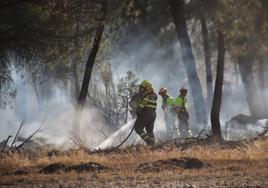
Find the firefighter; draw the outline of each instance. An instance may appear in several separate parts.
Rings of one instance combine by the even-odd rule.
[[[189,127],[189,114],[187,110],[187,94],[188,90],[186,88],[182,87],[180,90],[180,95],[176,98],[174,107],[177,112],[177,114],[179,121],[179,126],[178,126],[181,138],[182,137],[186,137],[190,135],[191,135],[191,133]]]
[[[177,131],[176,132],[175,122],[176,112],[173,107],[175,103],[174,98],[167,93],[167,89],[166,88],[162,88],[159,90],[159,94],[162,98],[162,108],[164,112],[165,121],[167,133],[168,137],[170,137],[174,136]]]
[[[136,111],[137,117],[135,124],[134,123],[135,130],[140,137],[145,141],[147,145],[152,146],[154,146],[155,142],[153,130],[154,128],[154,124],[156,117],[157,97],[157,96],[154,92],[152,85],[149,81],[145,80],[143,81],[142,81],[139,87],[139,93],[141,98],[140,98],[138,106]]]

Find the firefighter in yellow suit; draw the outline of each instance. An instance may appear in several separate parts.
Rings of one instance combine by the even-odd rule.
[[[168,138],[172,138],[178,134],[175,133],[177,133],[175,125],[176,119],[176,112],[173,107],[174,107],[175,102],[174,98],[167,93],[167,89],[166,88],[162,88],[159,90],[159,94],[162,98],[162,108],[164,112],[164,117],[167,133]]]
[[[156,119],[157,98],[157,94],[155,94],[152,85],[149,81],[145,80],[143,81],[142,81],[139,87],[139,92],[140,98],[136,112],[137,116],[136,122],[135,122],[134,126],[135,130],[140,137],[145,141],[147,145],[152,146],[154,146],[155,142],[154,134],[153,132],[155,119]]]
[[[187,95],[188,91],[186,88],[182,87],[180,90],[180,95],[175,99],[175,103],[174,107],[177,112],[177,114],[179,121],[179,126],[178,124],[179,132],[181,137],[186,137],[191,135],[192,134],[189,128],[189,114],[187,108]]]

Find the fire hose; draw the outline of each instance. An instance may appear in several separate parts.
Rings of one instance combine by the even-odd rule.
[[[125,139],[118,145],[114,147],[112,147],[105,149],[101,150],[101,149],[96,150],[98,153],[100,151],[111,152],[116,150],[124,144],[131,135],[135,127],[134,124],[131,130]]]
[[[134,124],[130,132],[126,138],[117,146],[112,149],[117,149],[123,145],[131,135],[135,127]]]

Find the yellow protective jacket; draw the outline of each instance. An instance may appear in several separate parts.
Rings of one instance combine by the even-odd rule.
[[[157,95],[153,92],[148,92],[150,93],[145,93],[141,99],[141,100],[138,107],[138,111],[140,111],[144,108],[146,107],[147,108],[156,109],[157,107]]]
[[[187,98],[181,95],[180,95],[175,99],[175,103],[174,106],[176,111],[178,112],[182,111],[186,111],[187,105]]]

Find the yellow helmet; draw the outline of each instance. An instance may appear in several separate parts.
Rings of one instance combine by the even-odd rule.
[[[149,84],[151,83],[147,80],[143,80],[140,84],[140,87],[145,87]]]
[[[150,85],[152,84],[147,80],[143,80],[140,85],[140,87],[146,88],[149,84]]]
[[[147,80],[143,80],[140,85],[140,89],[148,91],[153,91],[152,84]]]

